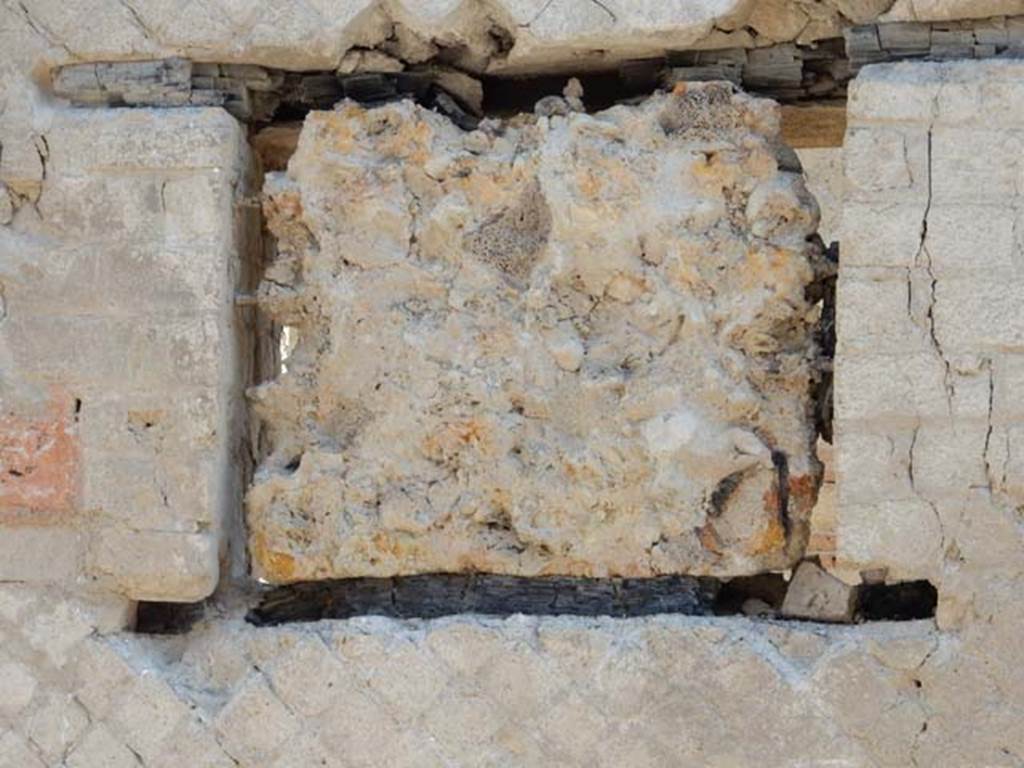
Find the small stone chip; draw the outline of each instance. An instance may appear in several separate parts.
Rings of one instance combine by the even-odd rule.
[[[852,620],[856,599],[856,588],[846,584],[825,571],[814,562],[806,561],[799,565],[787,591],[781,610],[782,614],[787,617],[832,622],[848,622]]]

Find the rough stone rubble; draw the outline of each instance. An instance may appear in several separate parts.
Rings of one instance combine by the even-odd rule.
[[[439,115],[406,102],[369,109],[349,103],[309,116],[287,174],[267,178],[265,212],[280,251],[261,288],[261,301],[279,323],[296,328],[299,342],[284,374],[252,393],[272,447],[247,497],[251,547],[258,577],[276,582],[322,577],[472,570],[507,573],[641,576],[662,573],[741,574],[788,566],[801,555],[819,477],[810,400],[814,310],[805,296],[820,252],[810,239],[818,214],[797,173],[781,171],[775,154],[779,115],[773,103],[734,93],[729,85],[691,85],[633,107],[619,106],[599,114],[520,119],[464,134]]]

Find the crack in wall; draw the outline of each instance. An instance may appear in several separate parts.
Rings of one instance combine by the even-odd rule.
[[[152,32],[142,18],[137,10],[126,0],[118,0],[119,4],[130,16],[134,25],[139,29],[145,39],[151,42],[155,42]]]
[[[988,394],[986,420],[986,430],[983,451],[983,460],[989,493],[994,494],[998,486],[994,480],[992,464],[990,456],[990,449],[993,432],[993,414],[995,391],[994,372],[993,361],[989,358],[984,360],[983,367],[988,373]]]
[[[918,250],[914,259],[915,266],[920,266],[924,256],[924,267],[929,278],[929,302],[926,313],[929,337],[934,351],[944,367],[944,385],[950,418],[953,416],[953,401],[956,395],[951,364],[944,351],[937,332],[935,312],[936,308],[938,279],[935,273],[931,254],[927,244],[929,218],[933,201],[933,125],[930,125],[927,132],[926,144],[927,172],[927,198],[922,218]]]
[[[21,13],[21,15],[27,26],[48,45],[61,48],[73,59],[77,59],[79,57],[44,24],[40,20],[36,19],[25,3],[18,0],[17,6]]]

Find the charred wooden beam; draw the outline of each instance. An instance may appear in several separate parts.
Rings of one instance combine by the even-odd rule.
[[[205,63],[194,63],[180,57],[149,61],[76,64],[60,67],[54,72],[53,83],[55,94],[80,106],[128,106],[151,107],[221,106],[244,122],[267,123],[282,113],[290,117],[316,109],[328,109],[344,98],[369,103],[407,97],[436,108],[464,127],[474,127],[482,102],[482,86],[474,77],[443,66],[427,66],[400,72],[373,73],[291,72],[252,65]]]
[[[80,105],[175,107],[193,105],[220,105],[244,121],[259,124],[298,119],[311,109],[328,109],[345,97],[368,103],[410,97],[449,116],[460,126],[473,129],[484,109],[495,114],[530,110],[539,98],[561,92],[566,76],[517,79],[493,77],[478,78],[438,61],[409,66],[391,57],[381,57],[387,71],[349,71],[292,72],[245,64],[197,63],[180,58],[146,61],[75,64],[57,68],[52,79],[56,94]],[[658,58],[622,62],[616,69],[581,75],[588,109],[597,109],[684,81],[724,80],[788,104],[844,99],[848,82],[865,64],[912,59],[945,59],[1024,55],[1024,16],[958,22],[873,24],[848,28],[845,36],[808,45],[789,43],[759,48],[669,52]],[[820,136],[798,139],[813,142],[834,142],[839,123],[837,113],[792,113],[811,120]],[[371,67],[377,59],[365,54],[360,61]]]
[[[1024,17],[997,17],[983,20],[933,23],[919,23],[915,22],[863,25],[850,28],[845,33],[847,58],[854,73],[867,64],[890,61],[921,59],[933,60],[990,58],[1005,55],[1024,55]]]
[[[248,622],[259,625],[271,625],[289,622],[347,618],[363,615],[378,615],[396,618],[435,618],[454,614],[513,615],[643,616],[664,613],[707,615],[712,613],[718,588],[717,580],[683,576],[668,576],[644,579],[611,579],[560,577],[528,577],[479,574],[429,574],[392,578],[357,578],[282,586],[271,590],[247,616]]]
[[[668,88],[681,81],[728,80],[748,91],[772,97],[784,102],[792,102],[814,99],[843,97],[850,72],[845,58],[844,41],[837,38],[820,42],[813,46],[785,44],[750,50],[738,48],[713,51],[696,51],[671,54],[667,59],[667,67],[662,74],[662,83]]]

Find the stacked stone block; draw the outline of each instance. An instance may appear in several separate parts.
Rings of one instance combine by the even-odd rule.
[[[0,229],[0,282],[6,306],[0,320],[0,579],[59,581],[86,580],[137,599],[196,600],[210,593],[217,581],[223,526],[236,502],[243,463],[238,455],[240,389],[248,370],[239,347],[241,322],[234,308],[235,287],[244,277],[248,227],[240,200],[247,186],[247,146],[240,126],[221,109],[171,111],[87,110],[59,113],[41,136],[45,178],[37,200],[22,199],[9,225]]]
[[[836,391],[839,520],[838,559],[851,578],[931,579],[940,586],[940,622],[952,623],[964,615],[966,583],[986,575],[1018,573],[1022,559],[1015,543],[1019,534],[1021,408],[1013,394],[1024,363],[1024,277],[1022,273],[1024,161],[1023,67],[1019,62],[993,61],[984,63],[914,64],[873,67],[865,70],[852,88],[845,154],[847,184],[838,297]]]

